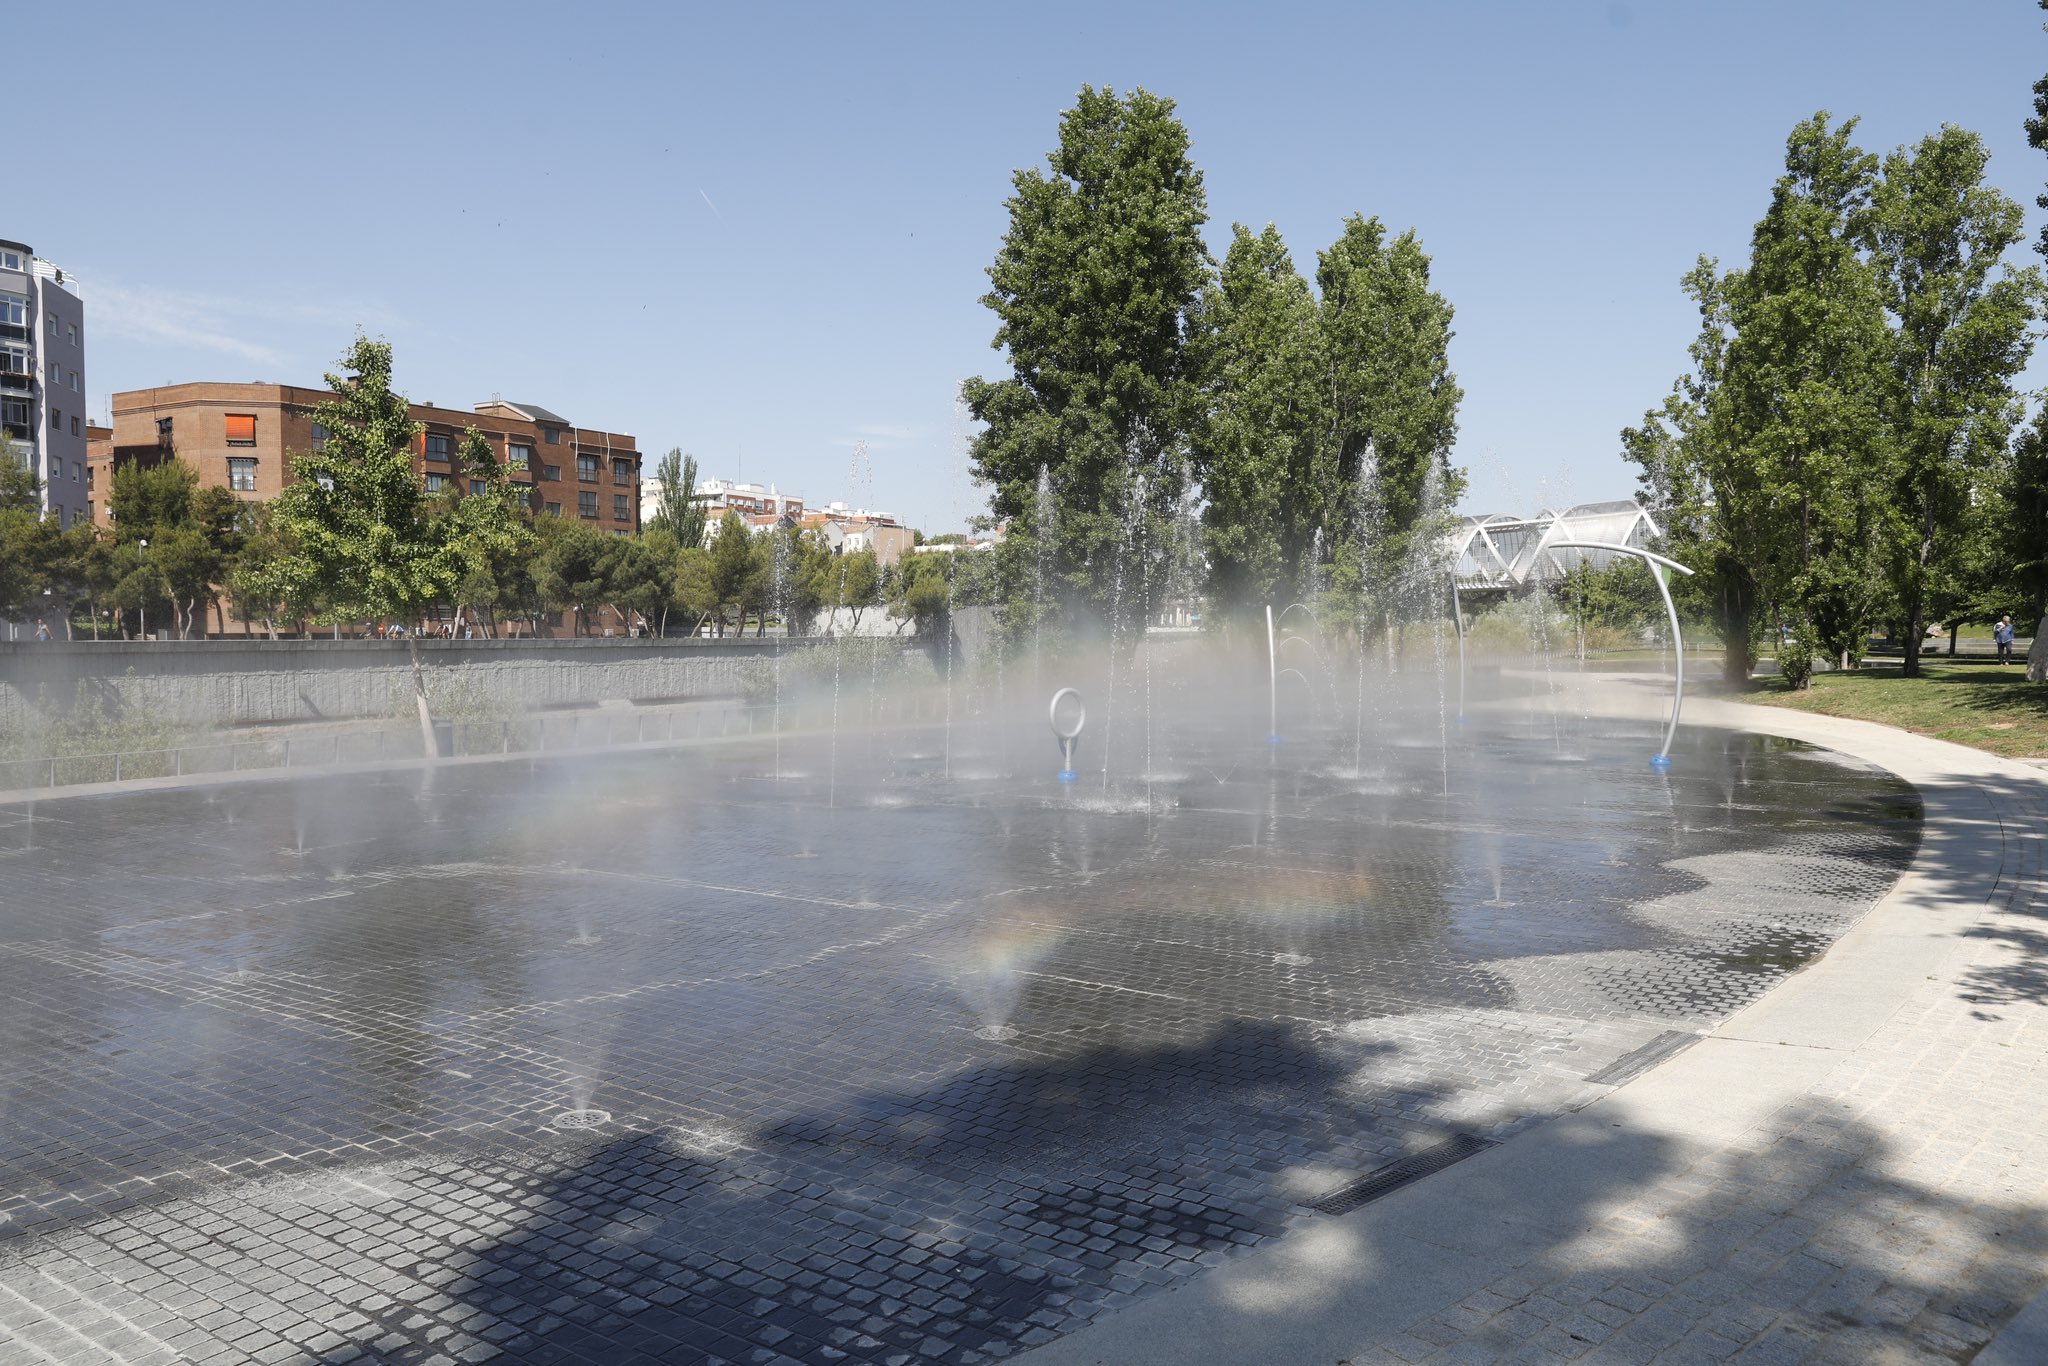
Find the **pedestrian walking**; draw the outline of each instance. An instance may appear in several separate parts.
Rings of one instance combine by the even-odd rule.
[[[52,636],[49,628],[43,619],[37,618],[34,640],[46,643],[52,640]]]
[[[2012,663],[2012,648],[2014,637],[2014,630],[2010,616],[2006,615],[2001,618],[1994,628],[1994,641],[1996,645],[1999,664],[2004,665]]]

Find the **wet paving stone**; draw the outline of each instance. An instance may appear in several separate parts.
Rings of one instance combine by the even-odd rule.
[[[1304,1203],[1454,1132],[1501,1139],[1606,1091],[1586,1078],[1674,1031],[1703,1031],[1826,949],[1898,875],[1917,844],[1918,800],[1894,778],[1832,754],[1747,736],[1688,736],[1669,776],[1647,770],[1643,740],[1532,727],[1384,751],[1348,767],[1336,741],[1272,753],[1202,733],[1174,737],[1154,782],[1062,789],[986,740],[904,731],[817,745],[643,753],[54,800],[0,815],[0,1360],[977,1363],[1040,1343],[1315,1215]],[[582,1109],[609,1113],[592,1129],[557,1126]]]

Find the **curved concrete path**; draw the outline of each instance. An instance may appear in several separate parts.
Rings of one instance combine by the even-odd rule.
[[[2021,1312],[2048,1284],[2048,905],[2042,871],[2048,775],[2033,767],[1872,724],[1709,700],[1689,705],[1685,720],[1789,735],[1881,764],[1915,784],[1926,803],[1923,845],[1909,873],[1826,956],[1677,1057],[1595,1102],[1348,1215],[1305,1225],[1214,1270],[1017,1359],[1033,1366],[1142,1366],[1146,1363],[1639,1362],[2048,1362],[2048,1299]]]

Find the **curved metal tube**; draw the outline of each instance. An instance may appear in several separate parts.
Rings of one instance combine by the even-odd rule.
[[[1662,747],[1652,762],[1660,767],[1668,765],[1670,747],[1679,719],[1682,702],[1684,678],[1682,635],[1679,622],[1665,576],[1659,572],[1660,566],[1690,576],[1695,572],[1678,562],[1645,550],[1620,544],[1590,541],[1558,541],[1549,543],[1549,549],[1577,548],[1583,550],[1600,550],[1638,557],[1649,564],[1666,608],[1674,645],[1674,693],[1671,714]]]

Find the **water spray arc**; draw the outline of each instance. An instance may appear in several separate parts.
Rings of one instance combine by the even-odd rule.
[[[1550,542],[1550,549],[1598,550],[1633,556],[1644,560],[1649,566],[1666,608],[1674,647],[1674,689],[1671,714],[1661,749],[1651,760],[1652,767],[1660,771],[1670,767],[1669,751],[1679,720],[1684,686],[1683,645],[1680,624],[1663,570],[1668,569],[1690,576],[1695,572],[1678,562],[1639,548],[1609,542],[1561,540]]]
[[[1454,567],[1449,576],[1451,602],[1458,649],[1458,703],[1455,722],[1461,726],[1465,723],[1466,667],[1465,632],[1460,595]]]

